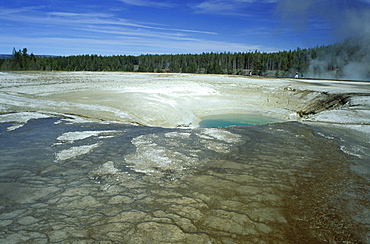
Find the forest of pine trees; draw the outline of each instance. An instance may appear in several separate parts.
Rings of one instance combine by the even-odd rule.
[[[18,51],[13,50],[13,54],[11,59],[0,59],[0,69],[4,71],[18,71],[22,70],[49,71],[122,71],[155,72],[188,73],[227,74],[246,74],[250,72],[255,75],[266,75],[274,71],[282,75],[292,69],[299,72],[307,69],[309,56],[310,58],[315,49],[299,49],[292,51],[285,51],[274,53],[249,52],[237,53],[215,53],[189,54],[158,55],[122,56],[111,56],[89,55],[48,57],[39,57],[32,54],[28,54],[26,48]]]
[[[190,73],[215,74],[225,74],[244,75],[249,74],[263,76],[271,76],[282,77],[291,76],[298,72],[302,74],[308,71],[310,64],[313,60],[326,60],[320,63],[320,72],[335,72],[336,76],[340,76],[341,67],[350,62],[361,62],[364,55],[359,54],[355,51],[360,48],[353,44],[348,48],[348,41],[342,43],[306,49],[302,49],[298,48],[294,50],[269,53],[254,51],[255,52],[221,53],[184,54],[156,55],[125,56],[127,55],[115,56],[85,55],[71,56],[35,56],[33,53],[29,54],[27,48],[20,50],[13,49],[12,57],[7,59],[0,59],[0,70],[5,71],[106,71],[151,72]],[[337,56],[340,52],[341,57],[339,62]],[[333,57],[328,60],[328,56]]]

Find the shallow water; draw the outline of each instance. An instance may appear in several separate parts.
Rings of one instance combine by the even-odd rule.
[[[364,143],[349,132],[334,128],[313,126],[292,122],[263,125],[220,128],[171,129],[114,124],[84,123],[72,122],[60,117],[33,119],[23,126],[11,131],[6,130],[14,123],[1,123],[0,146],[1,161],[0,180],[0,239],[2,243],[224,243],[370,243],[369,196],[370,160]]]
[[[199,122],[199,127],[204,128],[212,128],[234,126],[241,126],[260,125],[278,122],[279,120],[273,118],[260,115],[256,114],[224,114],[220,115],[216,115],[204,117],[200,123]]]

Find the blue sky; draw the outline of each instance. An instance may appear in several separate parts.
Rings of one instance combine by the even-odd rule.
[[[189,0],[185,1],[175,0],[31,0],[0,0],[0,53],[4,54],[11,53],[14,46],[17,50],[25,47],[34,54],[69,55],[91,54],[108,55],[172,54],[181,53],[223,52],[246,52],[256,50],[270,52],[330,44],[349,36],[360,33],[368,33],[370,20],[370,0]]]

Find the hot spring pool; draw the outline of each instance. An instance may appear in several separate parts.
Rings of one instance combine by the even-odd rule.
[[[203,120],[199,123],[199,127],[202,128],[215,128],[219,127],[238,126],[244,126],[259,125],[272,123],[281,122],[281,120],[257,114],[223,114],[221,115],[215,115],[204,117],[203,116]]]

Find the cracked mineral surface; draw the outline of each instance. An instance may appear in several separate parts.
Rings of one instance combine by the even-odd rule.
[[[369,127],[370,83],[276,79],[254,79],[243,77],[204,75],[67,72],[29,73],[0,73],[0,211],[0,243],[370,243],[370,182]],[[204,118],[223,114],[263,115],[271,118],[276,123],[248,126],[231,126],[224,128],[199,128],[198,124]]]

